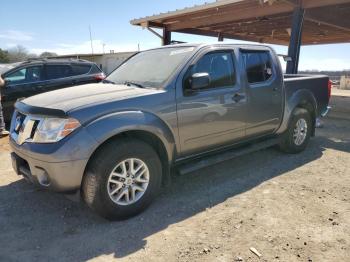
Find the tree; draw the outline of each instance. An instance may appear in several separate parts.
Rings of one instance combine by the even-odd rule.
[[[16,45],[18,46],[12,48],[8,50],[9,59],[11,63],[19,62],[24,61],[28,59],[28,52],[26,48],[20,45]]]
[[[38,58],[38,55],[34,53],[30,53],[28,54],[27,55],[27,59],[33,59]]]
[[[2,50],[0,47],[0,63],[9,63],[10,61],[8,51]]]
[[[38,55],[33,53],[29,53],[27,49],[20,45],[18,45],[14,47],[6,51],[7,50],[1,50],[0,48],[0,63],[14,63],[24,61],[33,58],[38,58],[38,56]],[[41,58],[48,57],[57,56],[57,54],[52,52],[43,52],[39,57]]]
[[[57,56],[57,54],[53,52],[47,52],[47,51],[42,53],[38,56],[41,58],[53,57]]]

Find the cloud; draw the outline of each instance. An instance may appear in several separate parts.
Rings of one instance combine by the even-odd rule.
[[[8,30],[0,32],[0,39],[4,39],[8,40],[21,42],[26,41],[31,41],[34,39],[32,35],[32,34],[26,32],[15,30]]]
[[[8,48],[12,48],[17,46],[19,44],[11,43],[7,43],[6,46]]]
[[[83,54],[92,52],[91,47],[91,41],[85,41],[80,43],[74,44],[70,44],[64,43],[58,44],[52,47],[42,48],[33,48],[29,51],[33,53],[39,54],[45,51],[53,52],[60,55],[71,54]],[[122,44],[106,43],[101,40],[92,40],[93,49],[94,53],[102,53],[104,48],[105,53],[109,53],[111,49],[115,52],[119,52],[138,51],[138,43],[128,43]],[[143,43],[140,47],[142,50],[158,46],[161,44],[157,42],[151,42],[149,43]]]

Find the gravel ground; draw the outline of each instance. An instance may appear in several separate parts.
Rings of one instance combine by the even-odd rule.
[[[81,203],[74,202],[61,195],[39,190],[28,184],[12,171],[8,151],[7,139],[0,139],[0,261],[84,261],[88,260],[105,261],[116,259],[123,261],[299,261],[350,261],[350,121],[344,120],[327,119],[324,128],[317,130],[317,137],[312,140],[307,151],[298,155],[287,155],[271,149],[261,151],[181,177],[176,177],[171,188],[164,191],[156,201],[147,211],[136,217],[122,222],[109,222],[92,213]],[[261,254],[260,258],[251,251],[252,246]]]

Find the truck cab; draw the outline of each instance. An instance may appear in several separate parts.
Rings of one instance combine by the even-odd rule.
[[[270,48],[264,47],[236,48],[232,46],[205,47],[193,57],[188,67],[179,76],[185,80],[177,82],[176,90],[178,115],[178,119],[180,127],[179,134],[181,142],[181,153],[185,155],[193,153],[197,150],[204,150],[222,145],[269,134],[277,130],[281,121],[283,109],[283,77],[278,60]],[[201,86],[192,85],[198,81],[206,83]],[[241,73],[240,68],[247,68],[246,74]],[[188,114],[186,108],[191,108],[192,113]],[[197,107],[190,107],[195,103]]]

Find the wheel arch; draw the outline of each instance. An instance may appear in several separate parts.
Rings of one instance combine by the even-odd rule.
[[[176,150],[175,139],[169,127],[160,119],[156,116],[145,112],[137,111],[132,112],[116,113],[96,120],[88,125],[86,128],[89,133],[95,138],[98,143],[91,153],[86,165],[84,175],[88,168],[92,158],[103,148],[103,146],[116,139],[130,138],[140,140],[152,146],[160,158],[162,165],[162,183],[167,185],[170,181],[170,171],[171,165],[174,160]],[[103,130],[108,130],[108,132],[103,132]]]
[[[286,101],[283,119],[282,123],[277,133],[280,134],[284,133],[288,128],[289,125],[292,118],[293,112],[294,112],[296,108],[302,108],[306,110],[310,113],[312,122],[312,136],[316,135],[315,134],[316,121],[317,109],[317,103],[316,99],[312,93],[311,91],[305,89],[301,89],[297,91]]]

